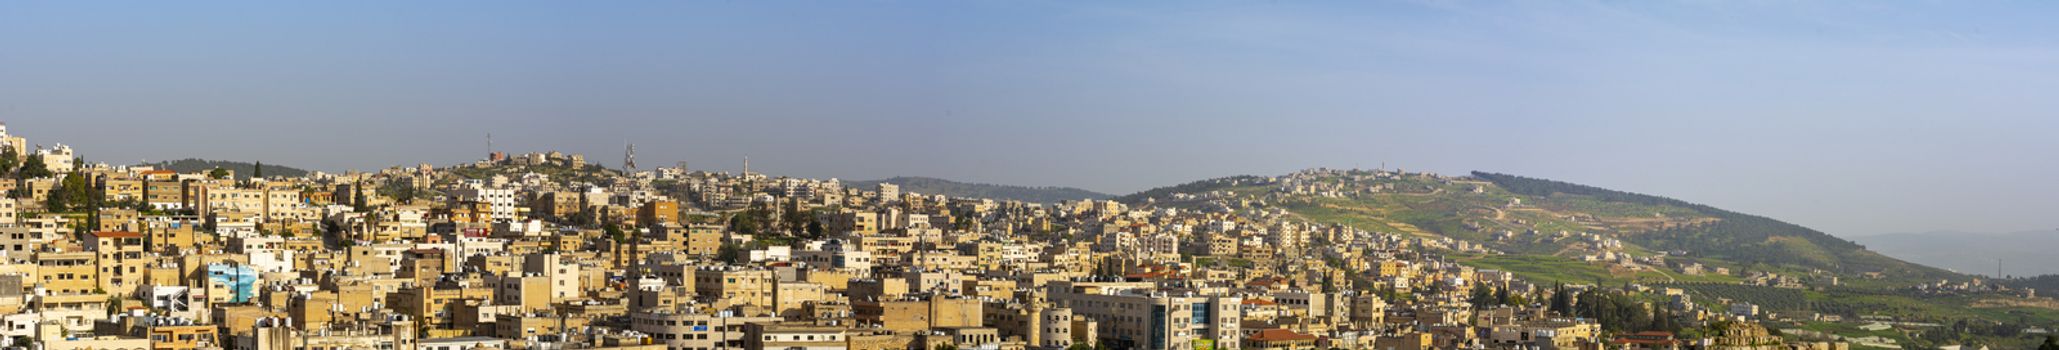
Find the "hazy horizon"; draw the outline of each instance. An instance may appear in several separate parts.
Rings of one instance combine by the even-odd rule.
[[[0,2],[0,121],[35,144],[72,144],[87,160],[122,164],[185,158],[254,161],[332,171],[428,163],[448,165],[484,157],[488,132],[500,151],[576,151],[601,164],[619,164],[624,144],[636,143],[639,164],[735,171],[749,155],[753,170],[782,175],[867,180],[904,175],[998,184],[1075,187],[1116,194],[1228,175],[1272,175],[1307,168],[1402,168],[1458,175],[1473,170],[1509,173],[1670,197],[1789,221],[1845,237],[1942,230],[2005,232],[2059,229],[2059,185],[2043,176],[2058,171],[2059,127],[2059,69],[2059,24],[2046,19],[2059,2],[1480,2],[1163,2],[1157,3],[871,2],[789,4],[768,2],[180,3]]]

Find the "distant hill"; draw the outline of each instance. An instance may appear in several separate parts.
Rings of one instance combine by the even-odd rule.
[[[1067,187],[1040,187],[970,183],[925,177],[902,176],[879,180],[853,181],[844,182],[847,187],[869,188],[881,183],[890,183],[900,186],[902,191],[926,194],[938,194],[953,197],[985,198],[1043,203],[1053,203],[1061,201],[1088,199],[1105,199],[1113,197],[1107,194],[1082,189]]]
[[[2053,247],[2059,247],[2059,230],[2045,230],[2005,233],[1934,232],[1918,233],[1903,233],[1856,237],[1855,240],[1878,252],[1917,263],[1972,274],[1993,275],[1997,273],[1997,259],[2001,260],[2001,274],[2012,276],[2026,276],[2059,274],[2059,256],[2051,253]]]
[[[247,179],[255,172],[254,164],[249,162],[209,160],[189,158],[178,160],[141,164],[184,173],[203,172],[219,167],[231,170],[237,179]],[[292,167],[273,164],[265,164],[263,174],[268,177],[275,176],[297,177],[306,175],[310,171]]]
[[[2048,293],[2055,291],[2059,291],[2059,274],[2047,274],[2029,277],[2022,277],[1997,280],[2004,285],[2016,288],[2033,288],[2039,292],[2039,296],[2049,298]]]

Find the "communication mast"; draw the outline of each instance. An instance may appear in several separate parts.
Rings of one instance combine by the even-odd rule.
[[[628,143],[625,154],[625,158],[623,166],[624,167],[623,172],[628,173],[634,172],[637,166],[635,160],[635,148],[633,143]]]

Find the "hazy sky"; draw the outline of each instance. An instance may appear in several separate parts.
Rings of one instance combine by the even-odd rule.
[[[1277,174],[1310,167],[1396,166],[1454,174],[1478,168],[1664,195],[1784,219],[1845,236],[1942,229],[1996,231],[2059,228],[2059,20],[2059,1],[1719,1],[1124,2],[900,1],[542,2],[259,2],[0,2],[0,120],[35,143],[67,142],[91,160],[123,163],[191,157],[261,161],[326,170],[370,169],[397,164],[452,164],[482,157],[486,132],[506,151],[563,150],[615,165],[625,142],[635,142],[645,167],[686,160],[692,168],[734,170],[748,154],[755,170],[781,175],[854,179],[922,175],[981,182],[1071,186],[1116,193],[1233,174]]]

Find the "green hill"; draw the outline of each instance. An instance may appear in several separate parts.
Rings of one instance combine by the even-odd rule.
[[[1826,270],[1845,275],[1874,272],[1884,275],[1929,280],[1959,276],[1943,270],[1897,260],[1866,249],[1859,244],[1801,226],[1761,216],[1739,213],[1670,198],[1617,191],[1556,181],[1493,173],[1474,172],[1472,176],[1490,181],[1511,192],[1551,202],[1565,197],[1597,199],[1606,202],[1655,207],[1685,208],[1715,220],[1672,226],[1624,237],[1649,249],[1676,250],[1747,264],[1764,264]]]
[[[846,186],[862,188],[871,187],[881,183],[890,183],[900,186],[902,191],[925,194],[939,194],[952,197],[985,198],[1044,203],[1053,203],[1061,201],[1088,199],[1106,199],[1113,196],[1106,194],[1082,189],[1066,187],[1039,187],[972,183],[960,182],[936,178],[903,176],[878,180],[856,181],[845,182]]]
[[[2017,349],[2043,339],[2014,332],[2030,325],[2059,324],[2059,303],[2047,298],[2024,298],[2015,291],[1939,288],[1939,280],[1958,286],[1973,285],[1974,277],[1894,259],[1869,250],[1858,244],[1798,225],[1681,200],[1542,179],[1482,172],[1459,177],[1362,170],[1309,170],[1281,176],[1239,176],[1211,179],[1144,191],[1117,199],[1135,206],[1217,210],[1241,208],[1250,216],[1283,211],[1288,218],[1437,241],[1447,238],[1476,244],[1423,249],[1459,264],[1510,272],[1535,283],[1622,285],[1630,283],[1673,288],[1693,296],[1694,302],[1719,309],[1734,301],[1752,303],[1788,319],[1782,325],[1850,336],[1884,336],[1898,339],[1911,348],[1931,348],[1952,344],[1993,344]],[[1866,331],[1856,328],[1861,317],[1888,317],[1895,320],[1967,327],[1945,332]],[[2059,289],[2059,275],[1998,281],[2013,287]],[[1816,314],[1840,316],[1844,321],[1810,320]]]
[[[1868,250],[1858,244],[1794,224],[1665,197],[1631,193],[1550,180],[1483,172],[1454,177],[1359,170],[1320,170],[1275,177],[1237,176],[1206,180],[1144,191],[1118,199],[1133,204],[1197,207],[1227,197],[1284,209],[1300,218],[1318,223],[1341,224],[1371,231],[1429,237],[1448,237],[1477,243],[1507,255],[1458,257],[1464,263],[1582,283],[1602,279],[1666,282],[1734,281],[1746,272],[1767,272],[1804,278],[1844,277],[1844,283],[1898,285],[1966,276],[1894,259]],[[1666,266],[1638,269],[1622,269],[1594,264],[1573,264],[1587,270],[1577,271],[1544,262],[1572,260],[1606,253],[1662,257],[1667,264],[1689,263],[1735,271],[1729,276],[1688,276]]]
[[[217,168],[224,168],[232,171],[237,179],[247,179],[255,173],[255,163],[249,162],[214,160],[208,160],[193,158],[186,159],[140,164],[185,173],[203,172]],[[292,167],[273,164],[265,164],[263,174],[268,177],[277,176],[294,177],[305,176],[310,171]]]

